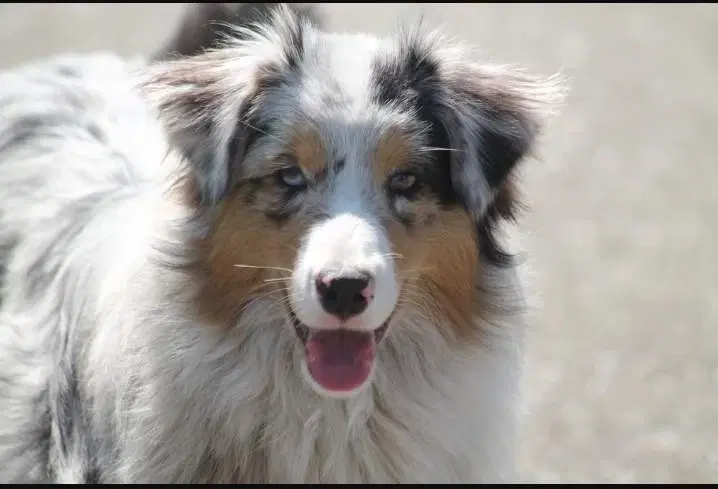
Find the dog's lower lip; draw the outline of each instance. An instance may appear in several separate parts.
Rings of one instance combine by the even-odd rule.
[[[311,333],[311,328],[302,323],[292,311],[290,311],[290,316],[298,337],[302,343],[306,343]],[[380,327],[373,331],[377,345],[383,339],[388,328],[391,317],[380,326]]]

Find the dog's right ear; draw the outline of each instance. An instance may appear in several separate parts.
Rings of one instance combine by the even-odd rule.
[[[258,136],[262,101],[267,91],[294,70],[303,54],[304,30],[313,22],[294,7],[277,5],[265,11],[266,19],[249,25],[245,21],[231,26],[232,36],[226,36],[222,46],[207,50],[195,56],[187,56],[154,63],[147,67],[139,88],[156,109],[167,131],[172,145],[184,154],[192,166],[202,203],[211,205],[226,197],[236,170],[249,143]],[[204,13],[203,18],[218,7],[196,7],[190,18]],[[254,10],[255,20],[260,15]]]

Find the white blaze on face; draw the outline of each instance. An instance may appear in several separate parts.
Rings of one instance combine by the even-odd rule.
[[[372,210],[370,176],[353,161],[347,161],[331,187],[325,206],[328,216],[311,229],[302,244],[292,279],[290,295],[291,306],[300,323],[309,330],[305,345],[309,378],[312,384],[322,392],[334,395],[352,393],[367,383],[372,371],[376,349],[377,333],[385,326],[396,306],[399,290],[390,242]],[[366,302],[355,308],[340,303],[347,293],[361,301],[366,298]],[[352,290],[358,281],[363,284]],[[321,281],[327,276],[326,285]],[[359,281],[366,279],[366,285]]]
[[[360,166],[348,161],[334,183],[326,205],[329,217],[315,225],[309,232],[302,244],[293,276],[290,296],[295,313],[300,321],[310,328],[319,329],[333,329],[342,328],[371,331],[381,327],[394,310],[398,296],[398,287],[390,242],[372,210],[369,176]],[[364,311],[357,315],[343,320],[327,312],[322,305],[316,285],[317,277],[328,274],[337,277],[353,277],[359,274],[367,274],[373,282],[373,298]]]

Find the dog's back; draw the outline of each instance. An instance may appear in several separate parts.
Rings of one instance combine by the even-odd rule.
[[[0,324],[0,483],[51,480],[57,482],[92,482],[92,467],[87,462],[92,445],[82,438],[83,413],[75,401],[77,380],[64,352],[69,344],[68,307],[75,299],[66,266],[83,260],[80,249],[91,250],[93,238],[87,227],[115,196],[141,178],[142,169],[130,163],[137,148],[152,143],[149,119],[141,100],[131,93],[130,71],[134,65],[109,54],[63,56],[40,61],[0,74],[0,211],[0,252],[4,270]]]

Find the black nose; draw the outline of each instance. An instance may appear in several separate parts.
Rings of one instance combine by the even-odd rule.
[[[345,320],[364,311],[373,297],[373,282],[371,277],[367,274],[362,273],[344,277],[337,277],[319,276],[316,281],[316,287],[322,306],[326,312]]]

